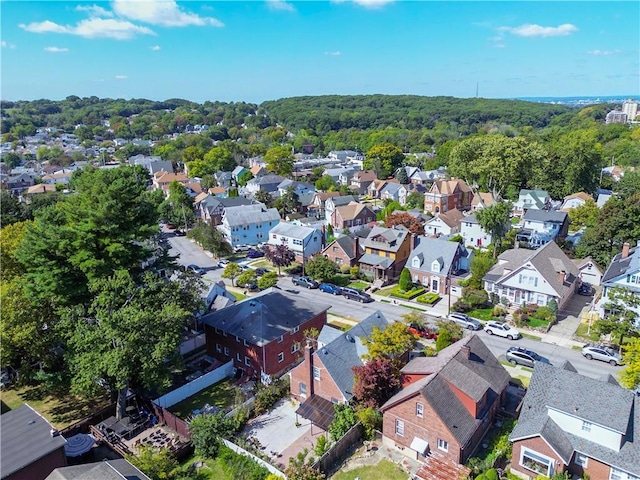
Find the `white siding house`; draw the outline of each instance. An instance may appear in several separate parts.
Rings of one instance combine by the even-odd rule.
[[[222,231],[233,248],[243,245],[253,246],[267,241],[269,235],[269,231],[279,223],[281,219],[276,208],[267,209],[264,204],[259,204],[230,207],[226,208],[222,219],[222,223],[218,228]]]
[[[303,226],[300,226],[285,222],[281,222],[269,231],[267,244],[273,246],[285,244],[296,254],[297,261],[305,261],[315,254],[321,251],[323,243],[323,235],[320,229]]]

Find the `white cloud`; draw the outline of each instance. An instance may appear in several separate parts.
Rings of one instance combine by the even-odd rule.
[[[394,2],[396,0],[349,0],[355,4],[367,8],[375,9],[376,8],[380,8],[387,4]],[[347,0],[331,0],[335,3],[347,3]]]
[[[64,53],[69,51],[69,49],[65,47],[62,47],[51,46],[43,48],[45,51],[53,53]]]
[[[329,56],[340,56],[341,52],[339,51],[326,51],[325,50],[324,55]]]
[[[122,75],[118,74],[120,75],[115,75],[115,78],[118,79],[126,79],[129,77],[125,75]]]
[[[574,24],[563,24],[556,27],[546,27],[535,24],[525,24],[515,27],[503,26],[498,29],[500,31],[508,32],[514,35],[524,37],[540,37],[567,36],[579,30]]]
[[[24,30],[35,33],[57,33],[75,35],[87,38],[111,38],[119,40],[131,39],[137,35],[156,35],[153,31],[147,27],[135,25],[130,22],[116,19],[109,19],[91,18],[80,21],[76,26],[65,25],[67,26],[60,25],[50,21],[34,22],[27,25],[23,24],[18,25]]]
[[[595,50],[587,51],[587,54],[595,56],[609,56],[616,55],[621,53],[621,50],[616,49],[614,50]]]
[[[13,44],[3,40],[0,43],[1,48],[15,49],[13,48],[17,47]]]
[[[217,27],[224,27],[223,23],[212,17],[202,17],[196,14],[184,11],[180,8],[174,0],[139,0],[135,1],[127,0],[113,0],[112,7],[115,13],[123,17],[155,25],[171,27],[187,26],[192,25],[198,26],[211,25]]]
[[[150,50],[154,51],[158,51],[162,49],[161,48],[159,45],[155,45],[151,47],[150,46]]]
[[[291,4],[289,3],[285,0],[267,0],[267,5],[270,9],[274,10],[283,11],[288,11],[292,12],[296,11],[295,7]]]
[[[90,16],[101,17],[113,17],[113,12],[109,11],[102,7],[97,5],[80,5],[76,7],[77,12],[78,11],[88,12]]]

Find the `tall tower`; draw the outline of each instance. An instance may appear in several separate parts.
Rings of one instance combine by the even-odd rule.
[[[627,121],[635,121],[638,113],[638,103],[632,99],[628,99],[623,102],[622,107],[622,112],[627,114]]]

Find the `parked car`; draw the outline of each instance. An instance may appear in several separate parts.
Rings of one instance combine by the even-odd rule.
[[[514,347],[509,348],[505,354],[506,360],[510,363],[514,365],[521,365],[533,368],[536,361],[537,362],[550,363],[547,359],[541,356],[535,352],[521,347]]]
[[[463,313],[455,312],[449,313],[449,319],[455,322],[465,328],[472,330],[478,330],[482,328],[481,324],[478,320],[467,315]]]
[[[254,249],[247,251],[247,257],[250,258],[260,258],[265,256],[265,254],[263,251],[259,250],[252,250]]]
[[[294,276],[296,277],[292,277],[292,282],[296,285],[305,287],[310,289],[314,289],[319,287],[319,283],[307,276]]]
[[[587,283],[582,283],[579,288],[578,290],[578,294],[582,295],[589,296],[592,294],[592,287]]]
[[[606,346],[594,344],[587,344],[582,350],[582,354],[586,359],[590,360],[594,359],[599,360],[610,363],[612,365],[622,365],[623,362],[620,354],[611,348]]]
[[[342,293],[345,298],[358,301],[362,303],[366,303],[373,302],[373,298],[368,294],[360,290],[354,288],[346,287],[342,287]]]
[[[329,283],[322,283],[318,286],[321,291],[335,295],[341,295],[342,293],[342,288],[333,284]]]
[[[234,249],[233,248],[234,252],[240,252],[247,251],[251,250],[252,247],[249,245],[237,245]]]
[[[207,272],[204,269],[194,264],[191,264],[186,267],[187,272],[188,271],[190,271],[199,275],[203,275]]]
[[[410,323],[409,328],[410,332],[422,338],[433,339],[437,339],[437,332],[433,330],[428,327],[423,326],[416,323]]]
[[[269,273],[269,270],[265,268],[261,267],[255,269],[255,272],[257,276],[261,276],[267,273]]]
[[[225,259],[221,259],[220,261],[219,259],[218,266],[220,268],[225,268],[230,262],[229,260]]]
[[[245,271],[253,269],[248,265],[244,264],[243,265],[239,265],[241,269],[241,270]]]
[[[520,338],[521,336],[520,332],[506,323],[494,321],[490,321],[485,324],[484,330],[490,335],[496,335],[504,337],[510,340],[514,340]]]

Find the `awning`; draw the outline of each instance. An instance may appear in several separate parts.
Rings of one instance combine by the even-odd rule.
[[[335,409],[333,403],[317,395],[313,395],[310,399],[301,404],[295,413],[306,419],[311,421],[315,425],[326,431],[333,420],[335,413]]]
[[[409,448],[423,455],[425,455],[428,448],[429,447],[428,442],[418,437],[414,437],[414,438]]]

